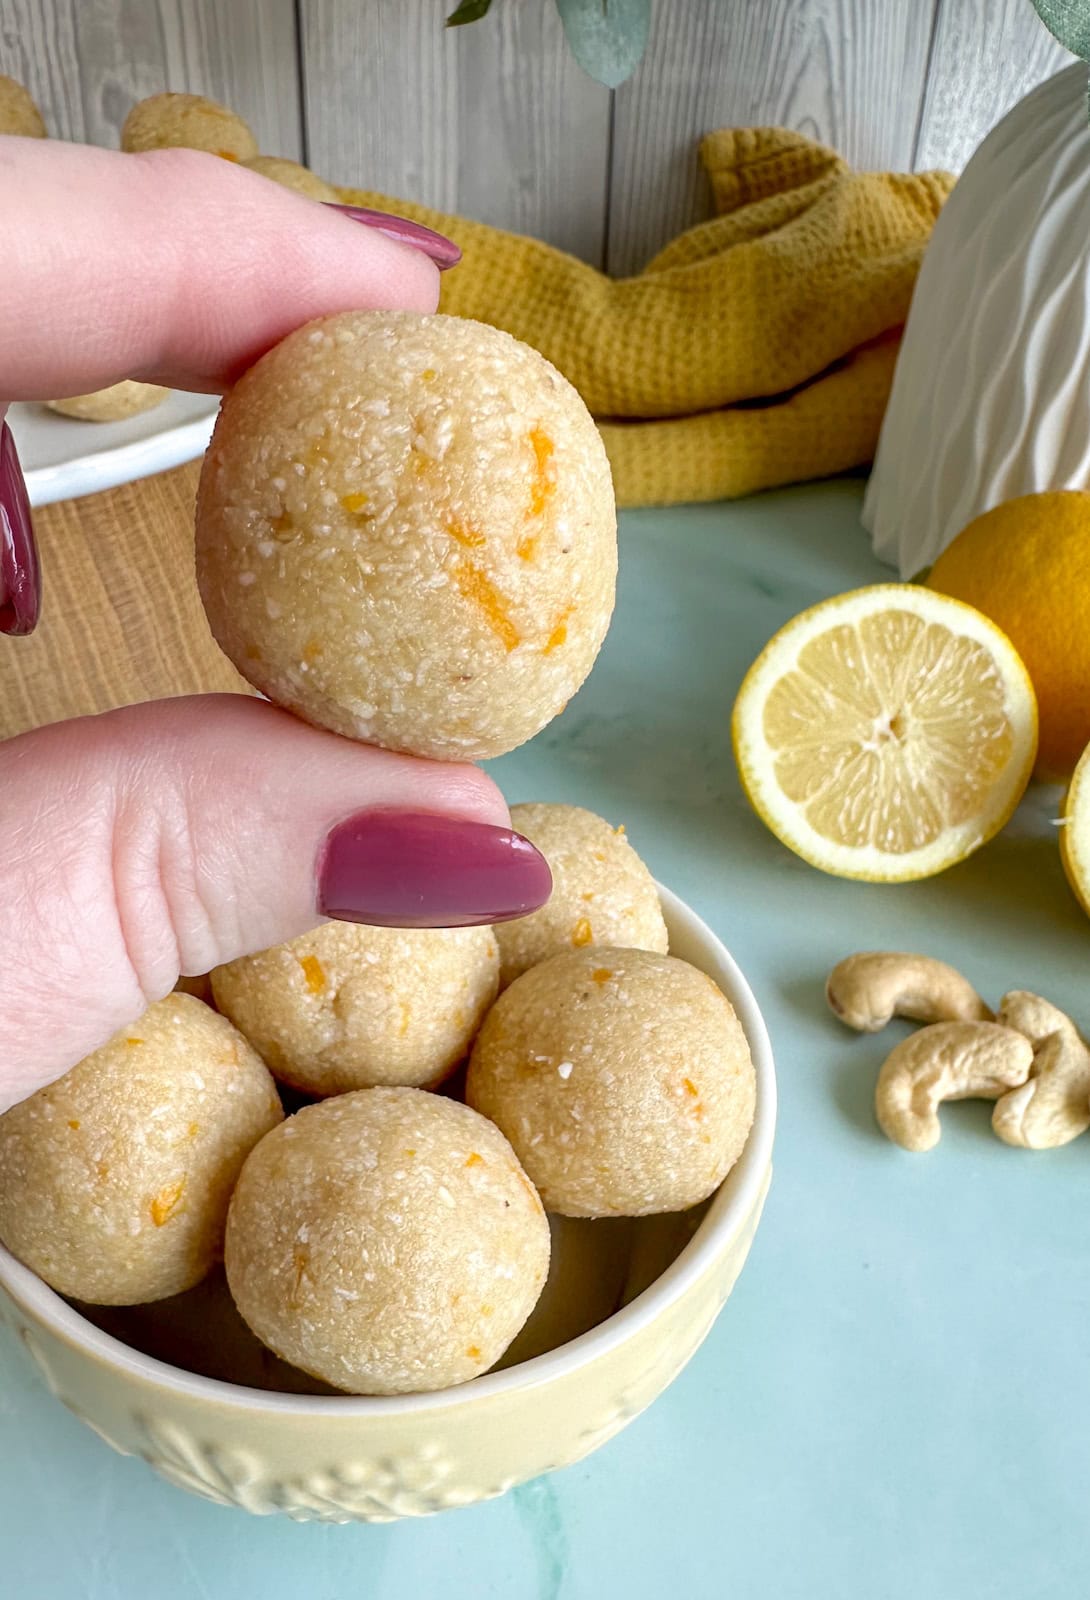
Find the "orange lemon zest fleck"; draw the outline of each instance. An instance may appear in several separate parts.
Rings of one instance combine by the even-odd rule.
[[[530,515],[535,517],[541,514],[556,490],[555,469],[552,461],[555,451],[555,444],[551,437],[540,428],[533,428],[528,437],[535,456],[535,472],[531,487]]]
[[[611,969],[600,968],[593,971],[591,975],[593,981],[599,985],[603,984],[611,979],[613,974]]]
[[[574,946],[579,947],[588,945],[594,937],[590,921],[586,917],[582,917],[576,923],[571,936],[571,941]]]
[[[515,649],[522,640],[508,612],[507,602],[483,571],[469,562],[462,562],[454,569],[453,577],[463,597],[476,603],[483,613],[488,624],[509,652]]]
[[[237,163],[239,159],[235,153],[225,150],[219,150],[216,153],[220,158],[228,162]]]
[[[699,1092],[690,1078],[686,1077],[682,1079],[683,1086],[688,1094],[693,1097],[697,1097]]]
[[[475,1361],[481,1359],[481,1351],[475,1344],[467,1347],[466,1353],[467,1357]]]
[[[480,548],[486,544],[486,538],[478,529],[466,525],[454,516],[449,516],[444,526],[447,533],[455,542],[466,548]]]
[[[534,559],[537,550],[538,540],[536,534],[527,534],[519,543],[516,548],[516,552],[519,558],[528,562]]]
[[[624,836],[626,833],[626,827],[622,822],[613,830],[616,836]]]
[[[544,647],[543,653],[547,655],[564,644],[567,639],[567,620],[571,613],[571,606],[562,613],[547,640]]]
[[[351,514],[359,513],[368,503],[368,495],[363,492],[356,492],[342,496],[340,502],[343,508]]]
[[[68,1119],[68,1127],[74,1131],[79,1130],[81,1124],[78,1119]]]
[[[308,663],[313,663],[316,659],[322,655],[324,648],[322,641],[316,637],[312,637],[305,643],[303,651],[303,658]]]
[[[299,958],[299,964],[303,972],[307,987],[311,994],[320,994],[325,990],[327,982],[325,972],[318,958],[313,955],[309,954]]]
[[[162,1227],[175,1212],[180,1202],[185,1186],[185,1179],[183,1178],[173,1184],[166,1186],[152,1200],[150,1204],[151,1216],[155,1227]]]
[[[133,1047],[141,1045],[145,1043],[145,1041],[142,1037],[134,1036],[128,1036],[125,1041],[127,1046]]]
[[[464,1163],[467,1168],[475,1166],[483,1163],[483,1158],[478,1152],[472,1152]]]
[[[424,369],[421,375],[423,381],[431,382],[437,377],[436,369],[430,367],[425,369]]]
[[[493,1315],[494,1311],[494,1307],[490,1304],[481,1304],[480,1310],[480,1314],[487,1317]]]
[[[199,1124],[196,1122],[191,1122],[188,1126],[187,1134],[189,1138],[195,1138],[199,1132]]]

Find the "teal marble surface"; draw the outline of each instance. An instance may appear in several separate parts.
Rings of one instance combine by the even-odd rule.
[[[1090,1026],[1090,924],[1069,896],[1056,855],[1054,791],[1033,791],[1006,833],[969,862],[930,883],[882,888],[826,879],[784,851],[747,810],[729,750],[729,709],[742,673],[776,626],[816,598],[890,575],[873,560],[858,521],[861,485],[838,482],[722,506],[630,513],[623,520],[619,614],[592,680],[552,728],[493,768],[511,799],[570,799],[623,821],[655,872],[713,924],[749,976],[772,1032],[781,1106],[772,1191],[748,1265],[716,1328],[687,1370],[654,1407],[590,1460],[492,1503],[423,1522],[374,1527],[299,1526],[204,1504],[155,1479],[140,1462],[118,1458],[52,1400],[5,1334],[0,1341],[0,1593],[15,1600],[458,1600],[855,1600],[1071,1600],[1086,1592],[1086,1499],[1090,1460],[1090,1140],[1044,1155],[1008,1149],[991,1136],[987,1107],[967,1102],[944,1113],[943,1143],[927,1156],[909,1156],[884,1142],[871,1119],[872,1083],[890,1040],[852,1037],[825,1012],[822,984],[831,962],[856,947],[917,947],[955,960],[993,1000],[1007,987],[1037,988]]]

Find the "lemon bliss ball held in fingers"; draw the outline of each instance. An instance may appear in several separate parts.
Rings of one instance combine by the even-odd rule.
[[[438,759],[484,759],[523,743],[557,715],[591,670],[612,614],[616,568],[616,521],[609,467],[598,431],[576,391],[542,356],[499,330],[468,320],[403,312],[357,312],[321,319],[294,332],[246,373],[225,400],[203,469],[197,504],[197,573],[213,634],[242,673],[268,697],[316,724],[370,743]]]
[[[494,1365],[526,1321],[545,1285],[550,1253],[549,1229],[540,1200],[501,1132],[464,1105],[417,1090],[376,1088],[355,1092],[306,1108],[261,1142],[246,1163],[231,1203],[226,1246],[227,1280],[240,1313],[256,1335],[285,1361],[344,1390],[368,1394],[392,1394],[439,1389],[464,1382]]]
[[[498,952],[491,927],[430,930],[400,930],[331,921],[293,941],[220,967],[211,976],[216,1004],[248,1038],[278,1078],[306,1092],[325,1096],[374,1085],[433,1086],[460,1064],[498,988]]]
[[[247,1152],[284,1116],[273,1081],[261,1060],[232,1025],[197,999],[174,993],[58,1080],[0,1116],[0,1238],[8,1249],[60,1293],[93,1303],[130,1305],[165,1298],[195,1285],[220,1258],[230,1193]]]
[[[593,945],[629,946],[666,953],[668,937],[654,880],[627,838],[623,826],[614,829],[604,818],[577,806],[546,803],[526,803],[512,807],[512,826],[539,849],[552,869],[553,887],[549,901],[532,915],[495,926],[501,961],[501,983],[504,987],[533,965],[565,950]]]
[[[548,1210],[579,1217],[632,1216],[685,1209],[710,1196],[741,1154],[755,1111],[755,1074],[745,1034],[728,1000],[707,975],[671,956],[629,949],[590,948],[558,955],[526,972],[503,993],[489,1014],[472,1050],[466,1101],[506,1133]]]

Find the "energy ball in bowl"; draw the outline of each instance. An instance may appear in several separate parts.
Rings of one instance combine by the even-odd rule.
[[[0,75],[0,134],[40,138],[47,138],[47,130],[39,109],[27,89],[20,83],[11,77]]]
[[[246,160],[243,164],[249,169],[284,187],[314,200],[329,202],[336,202],[338,198],[336,190],[324,180],[301,164],[287,158],[259,155]]]
[[[629,949],[589,948],[562,954],[530,969],[507,989],[490,1012],[474,1046],[467,1079],[466,1101],[506,1133],[548,1210],[575,1217],[636,1216],[687,1209],[716,1190],[742,1151],[755,1111],[755,1074],[746,1037],[729,1001],[706,974],[668,955]]]
[[[494,1365],[523,1326],[539,1296],[549,1270],[550,1233],[541,1202],[501,1132],[462,1104],[413,1089],[368,1089],[305,1108],[264,1139],[246,1162],[231,1204],[225,1254],[228,1283],[240,1313],[258,1338],[287,1362],[350,1393],[391,1394],[440,1389],[467,1381]]]
[[[258,154],[257,141],[247,124],[231,110],[199,95],[165,92],[140,100],[128,113],[121,131],[121,150],[131,153],[177,147],[201,150],[235,162],[248,161]]]
[[[83,395],[46,402],[48,408],[62,415],[81,420],[100,422],[123,420],[154,408],[164,400],[169,392],[167,388],[134,380],[123,380],[104,389]]]
[[[296,1088],[315,1095],[332,1095],[375,1085],[434,1086],[463,1060],[498,987],[498,949],[491,927],[442,930],[400,930],[331,921],[295,940],[220,967],[211,975],[215,1002],[251,1042],[278,1078]]]
[[[532,915],[496,926],[503,988],[535,964],[569,949],[601,945],[641,948],[666,953],[668,936],[653,878],[627,839],[623,826],[615,829],[606,820],[583,808],[563,804],[529,803],[512,807],[512,826],[542,851],[552,871],[553,889],[549,901]]]
[[[192,997],[173,993],[64,1076],[0,1116],[0,1241],[59,1293],[95,1304],[126,1305],[162,1299],[194,1286],[221,1257],[228,1201],[245,1156],[284,1116],[272,1077],[249,1045],[227,1020]]]
[[[616,519],[609,467],[599,434],[577,392],[540,354],[501,331],[471,320],[400,312],[351,312],[319,320],[292,333],[245,374],[224,401],[201,477],[197,510],[197,574],[212,632],[237,667],[264,695],[311,721],[353,738],[437,759],[484,759],[522,744],[559,713],[590,671],[612,614],[616,568]]]

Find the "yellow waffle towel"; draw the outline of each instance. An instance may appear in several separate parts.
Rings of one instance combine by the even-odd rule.
[[[785,128],[759,128],[713,132],[702,142],[702,158],[711,180],[716,216],[674,239],[638,276],[617,280],[539,241],[368,191],[342,190],[343,200],[403,214],[452,237],[464,251],[463,263],[443,280],[441,309],[501,327],[543,352],[577,388],[602,428],[621,506],[736,497],[760,489],[840,472],[871,461],[891,381],[897,343],[929,233],[954,180],[943,172],[903,175],[854,172],[833,152]]]

